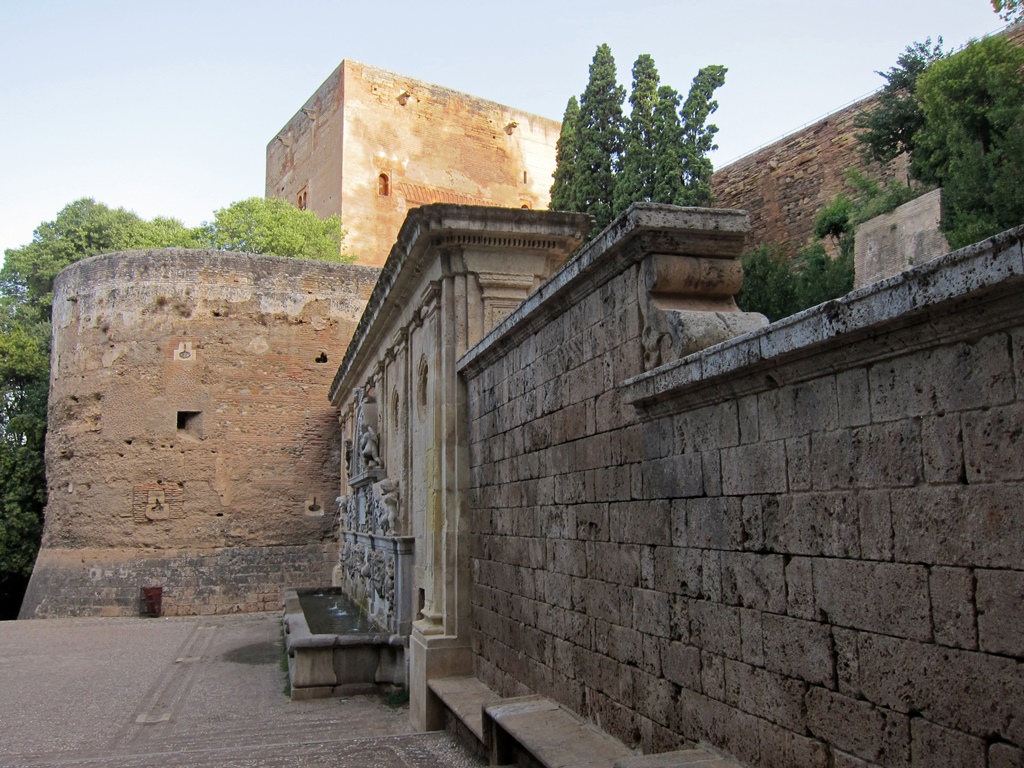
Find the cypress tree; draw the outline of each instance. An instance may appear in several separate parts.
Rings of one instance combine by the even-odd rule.
[[[617,84],[614,58],[607,44],[600,44],[589,68],[589,80],[580,100],[580,112],[578,126],[578,150],[573,182],[575,210],[590,214],[599,229],[604,227],[613,219],[615,179],[615,173],[622,147],[622,105],[625,98],[625,89]]]
[[[560,135],[556,145],[556,168],[553,174],[553,182],[550,192],[551,198],[549,208],[554,211],[576,211],[574,188],[575,172],[578,150],[578,123],[580,111],[576,97],[572,96],[569,100],[563,118]]]
[[[647,54],[641,54],[634,64],[632,72],[633,78],[630,100],[631,114],[625,124],[621,169],[616,181],[614,201],[614,214],[619,216],[633,201],[652,201],[654,192],[656,139],[654,120],[654,114],[658,98],[659,77],[653,58]]]
[[[701,69],[693,79],[690,90],[681,110],[683,190],[675,202],[680,205],[696,206],[707,205],[711,202],[711,178],[714,166],[705,154],[718,147],[714,143],[714,136],[718,130],[717,126],[707,123],[708,117],[718,109],[718,102],[712,98],[716,89],[724,84],[726,68],[719,65],[710,65]]]
[[[653,115],[654,151],[654,179],[651,200],[658,203],[674,203],[681,198],[683,186],[682,151],[682,128],[679,117],[681,95],[673,88],[664,84],[658,90],[658,96]]]

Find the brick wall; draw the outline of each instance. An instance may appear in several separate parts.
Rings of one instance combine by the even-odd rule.
[[[750,335],[643,374],[635,264],[593,284],[587,295],[555,290],[519,312],[463,359],[470,416],[472,608],[476,675],[503,695],[539,693],[559,701],[645,753],[668,750],[685,740],[705,740],[756,766],[1010,766],[1024,760],[1024,634],[1024,521],[1019,510],[1024,469],[1019,433],[1024,422],[1024,329],[1019,299],[1023,268],[1020,229]]]

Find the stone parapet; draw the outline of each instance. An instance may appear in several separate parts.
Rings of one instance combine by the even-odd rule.
[[[645,754],[672,751],[695,741],[709,743],[751,766],[1004,765],[1021,760],[1024,736],[1015,713],[1024,710],[1024,646],[1020,641],[1024,530],[1018,510],[1024,476],[1019,436],[1024,392],[1023,230],[1018,228],[777,323],[646,370],[640,260],[586,286],[586,251],[459,361],[467,385],[473,672],[500,697],[538,694],[559,702]]]

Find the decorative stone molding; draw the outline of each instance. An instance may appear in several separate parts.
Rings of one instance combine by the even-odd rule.
[[[741,312],[733,299],[742,286],[743,274],[738,253],[714,257],[660,254],[649,254],[641,264],[637,288],[643,323],[642,333],[645,369],[649,370],[716,344],[765,326],[769,322],[762,314]]]

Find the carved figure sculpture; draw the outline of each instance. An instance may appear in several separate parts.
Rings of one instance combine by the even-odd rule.
[[[386,533],[393,534],[396,528],[399,500],[399,482],[389,479],[385,479],[379,484],[383,502],[386,510]]]
[[[379,455],[379,444],[378,437],[375,430],[370,426],[366,426],[361,440],[360,449],[366,469],[376,469],[381,467],[381,463]]]

